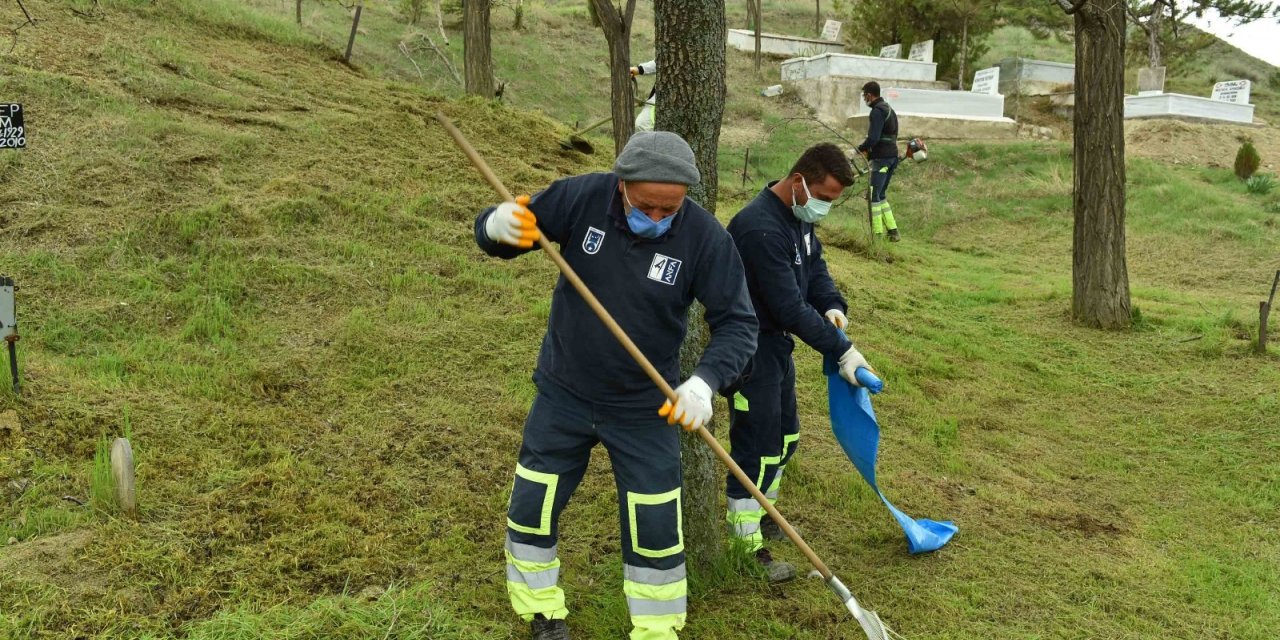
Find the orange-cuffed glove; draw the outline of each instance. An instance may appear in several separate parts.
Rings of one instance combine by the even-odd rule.
[[[505,202],[499,205],[486,221],[485,226],[486,235],[493,241],[515,246],[519,248],[531,248],[540,237],[535,214],[527,208],[531,198],[525,194],[516,198],[516,202]]]
[[[708,423],[712,416],[712,391],[707,383],[695,374],[674,390],[678,401],[674,404],[668,399],[659,410],[659,415],[667,418],[668,424],[680,423],[683,428],[688,431],[695,431]]]

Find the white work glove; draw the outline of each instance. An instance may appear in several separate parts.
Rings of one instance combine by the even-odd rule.
[[[708,384],[695,374],[674,390],[677,397],[674,407],[668,399],[659,410],[659,415],[667,418],[668,424],[680,423],[683,428],[688,431],[694,431],[705,425],[711,419],[713,410],[712,401],[712,391]]]
[[[842,330],[847,326],[848,322],[846,315],[841,310],[833,308],[829,310],[824,314],[827,320],[829,321],[838,328]]]
[[[856,370],[860,367],[865,367],[874,372],[874,370],[869,364],[861,353],[852,344],[847,351],[839,358],[839,375],[854,386],[863,386],[858,381],[856,377]]]
[[[499,205],[485,222],[485,232],[490,240],[522,248],[531,248],[540,236],[534,214],[527,207],[530,201],[529,196],[518,196],[515,202],[505,202]]]

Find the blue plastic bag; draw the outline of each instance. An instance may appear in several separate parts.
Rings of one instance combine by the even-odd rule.
[[[947,543],[959,530],[952,521],[935,521],[927,519],[912,519],[889,502],[877,486],[876,477],[876,464],[880,431],[871,403],[868,387],[877,391],[884,386],[873,374],[865,369],[858,369],[858,378],[865,387],[856,387],[840,377],[835,359],[827,357],[823,364],[828,383],[830,418],[834,435],[858,471],[880,498],[903,529],[911,553],[915,554],[937,550]]]

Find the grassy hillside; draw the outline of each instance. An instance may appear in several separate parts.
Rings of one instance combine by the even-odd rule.
[[[510,263],[484,259],[471,242],[471,216],[494,199],[429,117],[439,108],[455,119],[514,191],[533,191],[558,176],[606,168],[609,160],[560,152],[561,123],[603,112],[599,67],[584,62],[604,48],[569,3],[531,4],[527,34],[495,33],[508,106],[453,98],[449,83],[424,81],[393,47],[360,49],[354,69],[339,62],[333,5],[309,6],[307,28],[295,28],[284,4],[256,7],[222,0],[71,2],[28,0],[38,18],[0,64],[0,100],[16,94],[28,109],[29,150],[0,153],[0,269],[19,279],[24,395],[15,397],[0,377],[0,638],[518,638],[526,633],[507,609],[501,575],[502,516],[555,269],[534,255]],[[893,502],[914,516],[955,519],[962,533],[942,552],[911,558],[893,522],[841,455],[827,428],[818,358],[803,348],[798,356],[804,442],[780,505],[860,598],[908,638],[1271,637],[1279,621],[1280,356],[1247,353],[1258,301],[1280,263],[1280,195],[1247,196],[1228,170],[1130,161],[1129,265],[1139,321],[1133,332],[1099,333],[1070,325],[1070,148],[1059,143],[939,146],[925,165],[903,167],[894,195],[906,242],[890,247],[867,243],[860,200],[842,203],[824,230],[832,272],[850,299],[859,344],[891,385],[876,405],[885,427],[880,482]],[[695,582],[687,638],[851,638],[854,628],[818,581],[803,580],[779,590],[731,571]],[[563,576],[579,637],[619,638],[626,629],[616,534],[616,498],[605,455],[597,457],[563,521]],[[720,214],[725,220],[806,144],[829,136],[786,99],[760,99],[747,57],[731,53]],[[94,456],[104,438],[129,433],[139,461],[141,516],[131,521],[96,500]],[[404,30],[369,2],[367,44]],[[745,187],[740,173],[745,149],[753,149]]]

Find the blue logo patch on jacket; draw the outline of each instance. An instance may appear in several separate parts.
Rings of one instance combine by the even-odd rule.
[[[669,285],[674,285],[680,268],[682,264],[682,261],[660,254],[655,254],[648,273],[648,278]]]
[[[582,247],[585,253],[591,255],[597,254],[602,245],[605,236],[605,232],[594,227],[589,227],[583,241]]]

